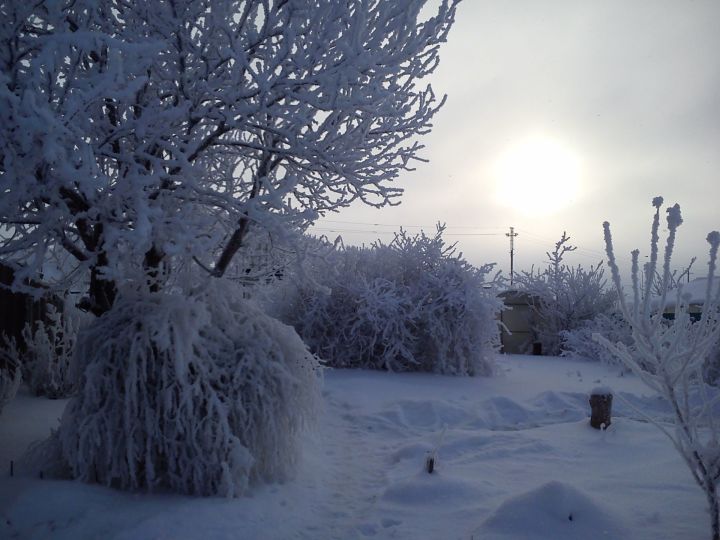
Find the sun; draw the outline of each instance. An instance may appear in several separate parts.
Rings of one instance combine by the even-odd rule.
[[[519,212],[535,215],[551,215],[568,206],[575,200],[579,191],[581,166],[579,158],[571,149],[554,139],[544,136],[528,138],[510,147],[499,157],[494,166],[493,174],[496,186],[496,202]]]

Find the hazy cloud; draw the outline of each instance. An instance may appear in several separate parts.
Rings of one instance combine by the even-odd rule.
[[[425,139],[425,154],[431,161],[399,180],[406,191],[402,206],[377,211],[356,206],[328,219],[378,223],[431,224],[438,220],[447,222],[452,233],[469,232],[452,227],[479,227],[498,236],[454,237],[473,263],[495,260],[507,267],[507,240],[501,230],[511,225],[518,227],[517,252],[520,266],[541,262],[548,247],[565,229],[584,250],[574,261],[586,263],[602,251],[601,224],[606,218],[612,222],[620,249],[647,248],[651,197],[661,193],[670,202],[681,202],[686,219],[679,242],[681,259],[696,253],[704,263],[706,232],[720,228],[720,60],[719,1],[526,1],[500,2],[465,0],[459,8],[458,19],[442,52],[442,62],[432,81],[436,91],[448,94],[448,103],[438,116],[433,134]],[[540,219],[496,206],[492,196],[494,186],[489,167],[506,146],[531,133],[543,133],[561,140],[576,151],[584,163],[583,188],[573,205],[557,215]],[[373,234],[347,233],[346,241],[369,240]]]

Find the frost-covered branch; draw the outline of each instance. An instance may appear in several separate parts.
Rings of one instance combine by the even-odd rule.
[[[649,387],[658,393],[669,405],[674,414],[674,430],[663,429],[687,464],[695,480],[705,493],[711,514],[712,540],[720,539],[720,523],[717,487],[720,476],[720,428],[716,418],[720,410],[720,394],[716,387],[708,387],[704,379],[706,361],[714,352],[720,338],[720,292],[714,284],[720,234],[716,231],[709,233],[707,239],[710,247],[706,290],[700,320],[693,323],[688,312],[688,302],[681,285],[672,292],[670,286],[672,282],[671,261],[677,230],[682,222],[679,204],[667,208],[667,238],[662,259],[659,258],[659,224],[663,198],[657,197],[652,201],[655,209],[651,230],[650,258],[644,269],[645,287],[641,289],[639,276],[638,251],[633,251],[632,280],[632,304],[626,300],[615,256],[609,222],[603,225],[608,258],[614,283],[620,295],[622,314],[632,328],[633,348],[621,343],[614,343],[601,336],[596,338],[623,362]],[[662,316],[671,294],[675,296],[674,318],[669,322]],[[658,290],[660,295],[652,297],[652,290]]]
[[[603,264],[599,263],[586,269],[581,266],[573,267],[564,263],[564,256],[577,248],[569,244],[570,238],[564,231],[553,252],[547,252],[548,262],[546,268],[539,271],[521,272],[517,278],[518,287],[530,294],[535,320],[537,338],[542,344],[544,354],[557,355],[568,349],[563,345],[569,334],[585,328],[588,322],[600,317],[611,317],[615,307],[615,293],[606,289]]]

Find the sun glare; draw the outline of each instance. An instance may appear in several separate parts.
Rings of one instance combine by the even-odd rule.
[[[556,140],[546,137],[533,137],[525,140],[507,149],[495,163],[494,174],[496,185],[496,201],[501,205],[512,208],[520,212],[536,215],[547,215],[552,214],[570,205],[578,194],[580,177],[580,160],[570,149]]]

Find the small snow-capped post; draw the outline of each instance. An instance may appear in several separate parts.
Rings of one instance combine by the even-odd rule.
[[[430,474],[434,473],[435,463],[436,457],[434,453],[430,453],[426,458],[425,467],[426,472]]]
[[[436,444],[433,450],[429,451],[426,458],[425,465],[425,469],[427,473],[432,474],[435,470],[437,463],[437,458],[439,449],[443,441],[445,434],[447,430],[447,426],[444,426],[442,431],[439,436]]]
[[[596,429],[606,429],[611,423],[611,414],[613,394],[609,388],[605,387],[596,387],[591,391],[589,401],[591,409],[590,425]]]

